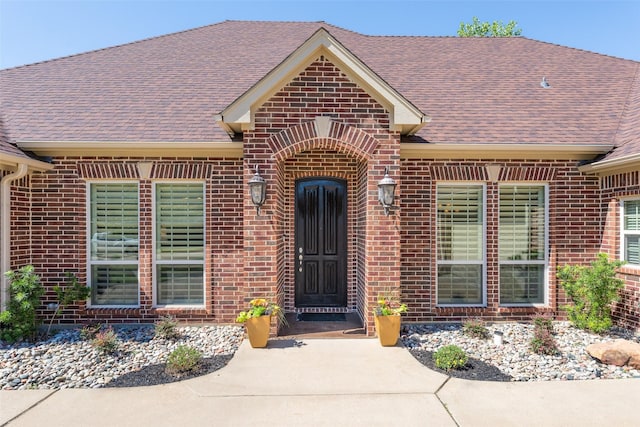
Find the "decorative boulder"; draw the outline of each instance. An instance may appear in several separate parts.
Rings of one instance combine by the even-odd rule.
[[[618,339],[612,342],[604,342],[592,344],[587,346],[586,350],[590,356],[605,364],[610,364],[618,366],[623,366],[627,365],[635,369],[640,369],[640,343],[622,339]]]

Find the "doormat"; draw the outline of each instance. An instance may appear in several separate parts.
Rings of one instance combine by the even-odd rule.
[[[346,321],[346,313],[298,313],[296,317],[297,322],[298,321]]]

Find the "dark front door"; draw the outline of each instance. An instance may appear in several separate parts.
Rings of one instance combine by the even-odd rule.
[[[346,275],[347,221],[346,183],[342,179],[304,179],[296,182],[296,207],[295,290],[295,299],[296,307],[346,307],[347,297]]]

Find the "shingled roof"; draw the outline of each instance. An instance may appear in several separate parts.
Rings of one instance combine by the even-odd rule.
[[[458,144],[508,143],[589,145],[616,144],[613,157],[640,153],[640,63],[523,38],[392,37],[362,35],[321,22],[262,22],[226,21],[218,24],[55,60],[0,71],[1,115],[9,142],[18,144],[31,141],[190,142],[229,141],[229,136],[215,122],[214,117],[281,63],[319,29],[323,28],[389,85],[432,119],[410,140],[425,143]],[[540,84],[544,75],[551,86],[543,89]]]

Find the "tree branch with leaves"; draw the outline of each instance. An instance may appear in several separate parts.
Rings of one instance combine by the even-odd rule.
[[[485,22],[481,22],[477,17],[473,17],[472,23],[467,23],[461,22],[457,34],[460,37],[511,37],[520,36],[522,33],[522,29],[517,28],[517,22],[512,20],[505,25],[502,21]]]

